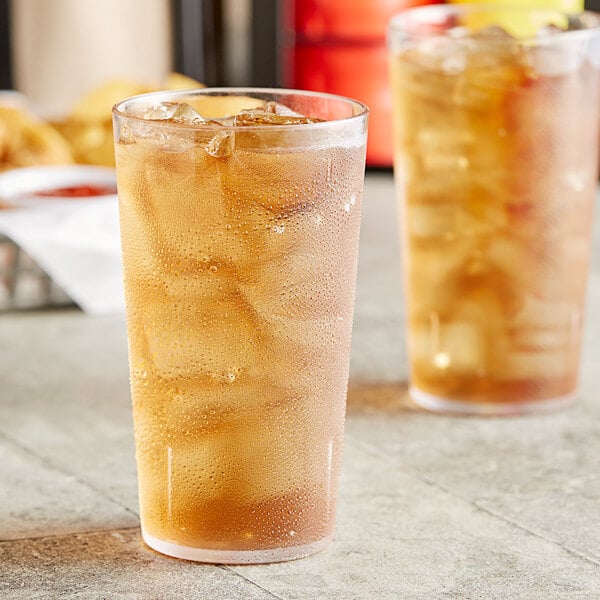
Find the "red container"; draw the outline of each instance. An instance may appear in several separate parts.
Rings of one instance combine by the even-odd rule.
[[[371,166],[392,167],[392,141],[391,92],[389,82],[386,37],[387,23],[393,15],[412,6],[435,3],[434,0],[282,0],[283,83],[287,87],[334,93],[358,99],[370,106],[369,133],[367,147],[367,164]]]

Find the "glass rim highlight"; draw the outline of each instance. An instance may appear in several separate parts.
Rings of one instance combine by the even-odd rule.
[[[358,100],[339,95],[323,92],[284,88],[248,87],[207,87],[179,90],[167,90],[151,92],[128,97],[115,104],[112,109],[112,115],[116,117],[167,129],[195,131],[214,131],[214,125],[201,124],[191,125],[166,121],[145,119],[137,115],[127,114],[126,105],[141,103],[147,100],[155,100],[155,104],[167,101],[173,101],[177,98],[196,96],[247,96],[259,99],[263,96],[302,96],[308,98],[320,98],[324,100],[335,101],[353,107],[354,114],[337,119],[332,119],[314,123],[289,124],[277,125],[253,125],[249,127],[245,127],[223,124],[219,130],[226,131],[235,131],[251,129],[253,131],[280,131],[316,129],[321,129],[341,124],[349,124],[363,120],[369,115],[369,107]]]
[[[525,5],[512,6],[506,5],[467,3],[463,4],[432,4],[413,7],[395,15],[389,21],[387,34],[389,47],[392,37],[405,36],[411,39],[424,39],[438,37],[445,37],[452,27],[442,28],[448,23],[443,20],[455,16],[496,14],[505,15],[525,15],[534,13],[563,18],[569,24],[576,18],[581,25],[579,29],[563,29],[547,37],[541,37],[534,35],[521,36],[508,39],[500,39],[486,40],[486,43],[503,44],[526,43],[530,42],[541,43],[551,43],[559,38],[561,42],[568,40],[580,40],[587,37],[592,38],[600,35],[600,13],[587,10],[576,13],[569,13],[564,10],[545,6]],[[420,32],[416,30],[415,25],[440,25],[440,30]]]

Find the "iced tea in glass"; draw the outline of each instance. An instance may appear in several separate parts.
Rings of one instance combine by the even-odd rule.
[[[573,401],[576,394],[594,199],[597,188],[599,114],[600,18],[593,14],[567,15],[554,10],[467,6],[433,6],[406,11],[392,20],[389,35],[391,53],[395,128],[395,174],[400,210],[410,365],[410,393],[415,403],[432,410],[465,413],[509,414],[563,406]]]
[[[114,110],[117,169],[142,534],[149,546],[163,553],[192,560],[223,563],[269,562],[301,557],[322,549],[332,537],[343,431],[365,153],[367,107],[357,102],[324,94],[271,90],[204,89],[200,91],[150,94],[123,101]]]

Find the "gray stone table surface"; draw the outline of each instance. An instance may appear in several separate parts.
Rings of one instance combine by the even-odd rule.
[[[13,313],[0,316],[0,599],[127,599],[194,598],[211,600],[492,599],[600,598],[600,340],[600,227],[596,224],[584,346],[580,400],[571,408],[558,413],[506,418],[450,418],[419,412],[407,401],[402,302],[394,201],[391,173],[368,173],[365,194],[345,447],[335,541],[326,551],[303,560],[270,565],[228,567],[196,564],[159,555],[144,547],[139,534],[124,317],[89,317],[75,309]]]

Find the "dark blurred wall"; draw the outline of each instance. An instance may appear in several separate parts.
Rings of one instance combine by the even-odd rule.
[[[252,0],[252,60],[251,77],[253,85],[272,87],[280,84],[279,69],[279,27],[278,0]]]
[[[0,0],[0,89],[10,89],[12,86],[12,74],[10,48],[10,37],[9,24],[10,20],[9,13],[9,0]]]
[[[174,68],[210,85],[230,85],[223,63],[224,57],[224,37],[228,34],[223,25],[222,10],[223,0],[171,0],[174,29],[174,49],[175,61]],[[251,58],[246,80],[242,83],[267,86],[279,84],[280,80],[278,76],[278,6],[284,0],[251,0],[251,23],[247,24],[251,32],[251,42],[248,50]],[[14,84],[11,56],[10,13],[11,0],[0,0],[0,89],[10,89]],[[586,9],[600,12],[600,0],[586,0],[585,5]]]
[[[222,0],[171,0],[174,48],[174,69],[210,86],[219,86],[227,83],[224,79],[223,20]]]

